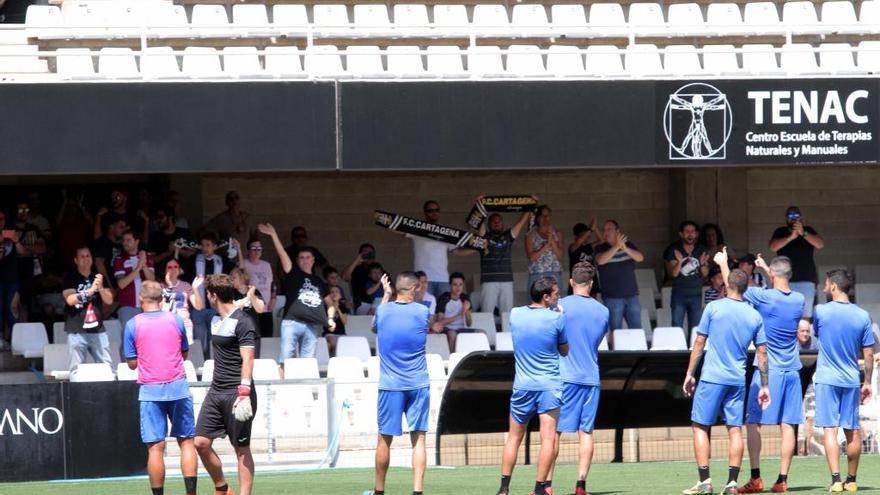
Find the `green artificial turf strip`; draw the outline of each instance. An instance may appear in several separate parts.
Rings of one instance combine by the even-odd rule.
[[[599,464],[593,466],[586,486],[592,495],[631,494],[678,494],[695,483],[697,478],[694,462],[647,462],[643,463]],[[326,470],[270,474],[257,473],[254,494],[313,494],[324,495],[347,494],[361,495],[364,490],[372,488],[373,474],[372,469],[324,469]],[[494,495],[499,483],[499,466],[429,468],[425,480],[425,495]],[[146,479],[121,481],[89,481],[73,483],[14,483],[0,484],[0,494],[45,495],[97,495],[150,494]],[[796,458],[790,474],[790,488],[793,493],[826,493],[830,478],[824,457]],[[880,494],[880,455],[864,455],[859,470],[859,493]],[[411,491],[410,470],[394,467],[389,474],[386,495],[409,495]],[[518,466],[514,472],[511,495],[526,495],[533,487],[535,466]],[[556,495],[565,495],[574,492],[575,468],[572,464],[558,467],[553,487]],[[712,474],[716,491],[720,491],[727,479],[727,464],[721,460],[712,463]],[[762,473],[767,489],[776,480],[778,459],[766,459],[762,465]],[[168,478],[165,492],[169,495],[183,494],[182,478]],[[212,494],[210,480],[204,475],[199,480],[199,494]],[[746,460],[739,480],[741,485],[749,477],[749,466]],[[238,484],[232,479],[233,489]],[[844,467],[846,459],[840,458]]]

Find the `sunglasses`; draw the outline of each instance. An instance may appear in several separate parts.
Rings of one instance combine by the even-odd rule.
[[[252,251],[261,251],[264,249],[261,247],[250,247],[249,250]]]
[[[799,213],[790,213],[792,214],[788,214],[787,217],[789,219],[797,219],[801,218],[801,214]]]
[[[29,209],[27,208],[21,208],[17,210],[19,214],[20,213],[25,213],[29,212]]]
[[[304,239],[308,238],[308,236],[304,234],[297,234],[293,236],[293,238]]]

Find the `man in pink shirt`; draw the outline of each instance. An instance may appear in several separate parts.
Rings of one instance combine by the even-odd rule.
[[[196,495],[197,469],[196,451],[194,446],[195,426],[192,397],[190,393],[183,362],[188,352],[188,342],[183,321],[178,315],[161,310],[163,295],[161,286],[157,281],[144,281],[140,289],[139,298],[143,313],[136,315],[126,323],[124,335],[124,355],[129,368],[138,370],[140,413],[140,425],[142,440],[148,447],[148,475],[153,495],[164,495],[165,464],[164,460],[165,440],[169,433],[167,426],[171,422],[170,436],[177,438],[181,454],[181,467],[187,495]]]

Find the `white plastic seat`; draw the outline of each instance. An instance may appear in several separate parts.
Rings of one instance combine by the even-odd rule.
[[[330,357],[329,356],[329,350],[326,338],[322,337],[318,339],[316,349],[315,358],[318,360],[319,368],[323,368],[328,366]]]
[[[109,29],[110,23],[106,12],[111,8],[112,4],[107,2],[69,1],[62,3],[61,9],[64,25],[67,29],[64,37],[70,39],[108,39],[114,37]]]
[[[239,36],[246,37],[263,37],[276,36],[281,32],[271,28],[268,20],[268,16],[266,6],[261,4],[235,4],[232,8],[232,24]]]
[[[607,335],[604,335],[599,345],[598,350],[601,351],[609,351],[609,347],[607,337]]]
[[[651,350],[687,350],[688,346],[683,329],[679,327],[658,327],[653,330]]]
[[[654,35],[666,32],[663,9],[658,3],[630,3],[628,22],[630,27],[634,29],[639,33],[643,35]]]
[[[157,2],[152,8],[148,9],[145,15],[146,20],[145,24],[149,29],[149,33],[153,36],[160,38],[184,37],[197,36],[190,34],[192,30],[187,15],[186,11],[183,5],[175,5],[171,3]]]
[[[32,5],[27,6],[25,18],[25,26],[29,37],[48,39],[53,39],[65,36],[64,32],[60,28],[64,22],[60,7],[47,5]]]
[[[657,309],[656,316],[657,327],[667,327],[671,326],[671,308],[667,307],[662,307]]]
[[[654,270],[650,268],[646,268],[642,269],[636,269],[635,272],[637,284],[640,290],[646,289],[649,290],[651,295],[655,298],[659,295],[659,291],[656,274]],[[634,45],[637,46],[646,46],[650,47],[654,45]],[[654,50],[648,49],[649,53]]]
[[[742,62],[744,71],[754,74],[782,74],[777,64],[777,60],[773,45],[767,44],[747,44],[742,46]]]
[[[386,50],[387,66],[388,72],[396,77],[404,78],[408,79],[428,77],[422,59],[422,54],[419,46],[389,46]]]
[[[425,36],[429,36],[431,31],[431,26],[426,5],[422,4],[396,4],[393,6],[394,26],[399,35],[416,37]]]
[[[196,370],[193,362],[188,360],[183,360],[184,369],[187,381],[191,383],[198,382],[198,378]]]
[[[732,75],[740,72],[739,65],[734,45],[707,45],[703,47],[703,66],[705,72],[715,75]],[[668,303],[663,305],[668,308]]]
[[[615,46],[595,45],[590,45],[586,51],[586,70],[588,74],[598,76],[621,76],[625,74],[619,49]]]
[[[35,45],[4,45],[0,41],[0,73],[5,75],[12,74],[43,73],[49,72],[48,65],[46,60],[41,60],[38,55],[39,47]]]
[[[819,64],[823,72],[839,74],[852,74],[862,72],[857,69],[855,65],[852,46],[847,43],[822,43],[819,47]]]
[[[393,34],[393,30],[389,19],[387,7],[383,4],[360,4],[354,6],[353,10],[354,16],[354,26],[355,30],[361,33],[366,37],[378,37],[389,36]]]
[[[451,377],[455,369],[460,362],[468,353],[466,352],[455,352],[450,355],[447,364],[447,376]]]
[[[298,78],[307,76],[303,69],[302,62],[299,49],[294,46],[283,46],[279,47],[265,47],[265,71],[274,76],[285,78],[290,78],[294,77]],[[279,312],[277,318],[279,325],[282,318],[280,312],[283,311],[284,306],[281,302],[276,300],[276,304]]]
[[[785,25],[790,27],[807,28],[818,28],[818,19],[814,4],[810,1],[802,1],[788,1],[783,3],[782,20]]]
[[[373,381],[378,381],[381,369],[381,364],[379,356],[371,356],[366,363],[367,375],[367,379]]]
[[[214,38],[235,37],[235,33],[230,27],[228,15],[225,6],[221,5],[197,4],[192,7],[192,15],[190,25],[193,29],[193,35],[200,38]]]
[[[340,336],[337,340],[336,347],[336,357],[356,357],[365,363],[371,355],[369,343],[365,337]]]
[[[284,380],[299,379],[320,379],[318,360],[314,358],[289,358],[284,361]]]
[[[306,7],[305,5],[283,4],[276,4],[272,6],[273,18],[273,28],[289,37],[292,36],[305,36],[308,30],[309,22]]]
[[[628,30],[622,7],[617,3],[594,3],[590,6],[589,17],[589,25],[591,33],[600,36],[619,36],[626,35]]]
[[[553,35],[548,20],[546,8],[541,4],[519,4],[513,6],[511,23],[512,31],[512,35],[523,37],[548,37]]]
[[[253,380],[280,380],[280,375],[277,361],[273,359],[255,359],[253,367]]]
[[[878,28],[876,27],[880,22],[880,0],[864,0],[861,4],[859,11],[859,23],[864,24],[872,25],[876,26],[871,30],[875,32]]]
[[[669,45],[665,47],[664,60],[664,68],[665,72],[671,75],[698,75],[703,73],[698,54],[694,45]]]
[[[744,33],[742,13],[739,6],[735,3],[717,3],[713,2],[708,5],[706,19],[707,33],[714,32],[720,34],[728,33],[733,34]]]
[[[187,46],[183,52],[183,60],[182,65],[183,69],[183,73],[190,77],[199,78],[216,78],[224,76],[221,67],[220,58],[216,49],[211,47],[203,47]]]
[[[462,333],[457,335],[455,353],[467,353],[475,351],[487,351],[491,350],[488,338],[485,334],[477,332],[473,333]]]
[[[11,349],[14,354],[23,356],[26,358],[43,358],[43,347],[49,343],[47,331],[43,323],[37,322],[30,322],[28,323],[15,323],[12,328]]]
[[[543,58],[538,47],[533,45],[512,45],[508,48],[507,59],[507,70],[509,74],[524,77],[544,77],[548,75],[547,70],[544,65]]]
[[[447,336],[440,334],[430,333],[427,335],[426,346],[426,353],[439,355],[442,359],[446,360],[449,358],[450,352]]]
[[[443,78],[464,78],[468,77],[468,73],[464,70],[461,49],[455,46],[429,46],[426,51],[427,55],[427,72],[432,75]]]
[[[852,2],[844,0],[823,1],[821,9],[821,22],[823,28],[835,32],[856,32],[860,31],[854,7]]]
[[[554,45],[548,48],[547,61],[547,73],[560,77],[582,77],[586,75],[583,57],[580,52],[578,47],[567,45]]]
[[[817,64],[816,58],[813,47],[809,44],[803,43],[783,44],[781,55],[781,68],[791,74],[808,74],[821,72]]]
[[[763,34],[781,31],[781,25],[777,8],[774,2],[750,2],[745,4],[743,17],[744,23],[749,29],[750,32],[756,34]]]
[[[208,360],[205,360],[204,364],[202,368],[201,381],[202,382],[210,383],[213,380],[214,362],[213,358]]]
[[[94,63],[91,51],[87,48],[60,48],[56,50],[56,70],[59,75],[66,79],[92,79],[96,78]]]
[[[436,354],[427,353],[426,356],[426,361],[430,380],[446,380],[446,373],[442,357]]]
[[[177,57],[174,53],[173,47],[148,47],[140,57],[140,71],[142,76],[146,78],[156,79],[169,78],[180,78],[182,75],[178,64]]]
[[[353,32],[350,25],[346,6],[341,4],[317,4],[313,6],[313,24],[317,32],[326,36],[337,36],[341,37],[350,36]]]
[[[98,72],[101,76],[120,79],[129,78],[141,78],[135,58],[130,48],[122,48],[104,47],[99,50],[98,65]]]
[[[68,343],[57,343],[44,345],[43,350],[43,371],[44,375],[53,376],[56,380],[67,379],[69,376],[69,368],[70,360]]]
[[[613,350],[617,351],[648,351],[646,335],[644,329],[615,329],[612,333]]]
[[[260,355],[256,358],[269,359],[277,359],[280,354],[281,344],[281,339],[278,337],[264,337],[260,339]]]
[[[508,75],[505,71],[503,66],[500,47],[496,46],[476,46],[470,48],[471,52],[468,56],[468,70],[471,75],[478,78],[505,77]]]
[[[346,381],[364,381],[364,365],[367,363],[356,357],[334,357],[329,360],[327,372],[327,378],[331,378]]]
[[[503,5],[497,4],[476,4],[473,9],[473,18],[472,25],[477,36],[496,37],[510,34],[510,22],[508,16],[507,8]]]
[[[668,11],[668,28],[678,36],[691,35],[701,35],[705,33],[705,22],[699,5],[694,3],[669,4]]]
[[[382,54],[378,46],[350,46],[346,48],[347,53],[346,57],[347,71],[350,75],[359,78],[378,78],[387,77],[382,62]],[[371,319],[370,316],[361,316],[355,315],[349,317],[349,323],[345,325],[348,334],[348,328],[351,324],[352,318]]]
[[[880,265],[872,264],[861,264],[855,266],[854,276],[857,283],[880,283]],[[819,275],[824,278],[824,272]]]
[[[346,336],[358,336],[367,338],[368,341],[371,347],[375,347],[376,335],[373,331],[373,315],[349,315],[346,324]],[[380,71],[381,69],[381,57],[378,61]],[[349,66],[349,72],[351,72],[351,67]],[[375,50],[370,51],[375,53]],[[353,48],[352,46],[347,49]],[[376,70],[375,68],[370,70]]]
[[[469,35],[470,32],[467,11],[464,5],[438,5],[433,6],[433,22],[436,33],[435,34],[442,37],[447,36],[456,36]]]
[[[862,41],[858,43],[857,54],[857,64],[859,69],[873,73],[880,73],[880,41]]]
[[[96,382],[115,381],[116,378],[110,365],[103,363],[81,363],[70,374],[70,382]]]
[[[880,303],[880,283],[856,283],[855,288],[855,302],[860,305],[865,304],[869,304]]]
[[[480,330],[485,333],[491,346],[495,344],[496,330],[494,314],[483,312],[472,312],[472,319],[471,328]]]
[[[586,36],[589,32],[587,25],[586,12],[583,5],[577,4],[555,4],[550,7],[551,17],[551,24],[553,32],[557,35],[563,35],[569,37],[579,37]]]
[[[498,351],[513,351],[513,345],[512,334],[508,332],[497,333],[496,337],[495,350]]]
[[[627,46],[625,54],[625,66],[627,73],[633,76],[640,77],[662,75],[664,71],[656,45],[650,44],[637,44]]]
[[[306,48],[304,65],[306,73],[314,77],[327,77],[336,78],[348,76],[342,66],[342,62],[336,46],[324,45],[315,45]]]

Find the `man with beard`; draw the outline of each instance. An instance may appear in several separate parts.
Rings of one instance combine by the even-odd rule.
[[[792,270],[792,276],[790,281],[791,289],[804,295],[803,317],[812,317],[812,308],[816,292],[817,276],[816,267],[814,259],[814,251],[824,249],[824,241],[811,226],[805,226],[800,210],[797,206],[791,206],[786,211],[786,225],[775,230],[769,245],[770,250],[776,252],[778,256],[785,256],[791,260]]]
[[[692,221],[683,221],[680,226],[679,232],[680,240],[674,243],[665,250],[664,257],[668,278],[672,280],[671,306],[672,314],[672,327],[683,327],[684,318],[687,313],[688,326],[695,326],[700,320],[702,309],[702,292],[703,280],[708,274],[708,267],[709,255],[705,248],[696,243],[699,229],[696,223]]]

